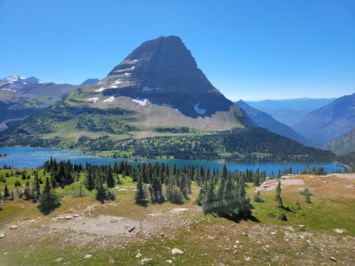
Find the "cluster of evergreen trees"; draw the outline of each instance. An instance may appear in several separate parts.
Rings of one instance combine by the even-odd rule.
[[[43,168],[45,172],[50,172],[51,179],[50,181],[53,188],[60,186],[63,188],[64,186],[72,184],[77,179],[78,175],[78,173],[82,171],[82,166],[80,165],[76,165],[71,163],[70,160],[57,162],[55,159],[51,158],[50,160],[44,163]]]
[[[23,180],[27,180],[23,189],[18,189],[21,185],[20,181],[17,180],[14,185],[15,188],[10,191],[8,188],[7,184],[5,184],[3,196],[4,200],[13,200],[15,199],[15,195],[19,198],[25,200],[36,202],[38,201],[41,195],[40,185],[44,182],[38,176],[38,172],[34,170],[34,179],[32,183],[29,182],[30,176],[25,176],[23,172],[22,174],[22,178]],[[3,182],[7,180],[4,177]]]
[[[73,164],[69,161],[57,161],[52,158],[42,166],[45,185],[43,190],[41,190],[42,181],[38,174],[38,169],[32,172],[34,182],[30,183],[31,178],[23,172],[21,178],[27,182],[22,190],[16,189],[21,199],[39,202],[39,208],[45,213],[59,206],[60,200],[53,188],[66,186],[76,182],[80,182],[79,196],[83,196],[85,188],[89,191],[96,190],[96,199],[103,203],[106,200],[115,200],[116,196],[112,188],[121,183],[120,176],[130,176],[137,185],[135,200],[137,204],[145,205],[149,203],[161,203],[168,201],[177,204],[181,204],[188,200],[191,193],[191,187],[193,180],[201,189],[196,202],[203,207],[204,212],[233,219],[246,217],[250,217],[252,207],[245,191],[245,182],[252,182],[258,186],[266,179],[266,172],[247,170],[243,172],[228,172],[225,164],[221,170],[197,167],[190,165],[179,169],[175,164],[172,168],[165,164],[129,164],[125,161],[111,165],[93,165],[89,164],[81,165]],[[14,199],[14,193],[5,186],[4,199]]]
[[[60,197],[56,193],[53,188],[47,176],[46,181],[43,191],[41,191],[41,185],[43,182],[38,175],[38,171],[33,171],[34,179],[32,183],[26,179],[30,179],[22,173],[22,179],[27,180],[23,189],[22,190],[17,187],[21,186],[20,181],[16,181],[15,185],[15,189],[9,191],[7,184],[5,184],[3,196],[4,200],[15,200],[15,193],[21,200],[31,201],[35,203],[39,203],[38,208],[39,206],[40,211],[47,214],[55,208],[60,207]]]
[[[161,203],[166,200],[176,204],[182,204],[184,201],[189,199],[189,194],[191,194],[191,185],[195,170],[195,167],[189,166],[179,169],[178,169],[175,164],[171,170],[168,165],[155,163],[155,165],[147,164],[138,165],[134,180],[137,181],[137,191],[135,197],[135,203],[145,205],[148,201],[148,190],[151,203]]]
[[[220,173],[214,171],[212,175],[208,167],[202,179],[202,187],[199,195],[197,199],[197,203],[202,206],[205,213],[210,213],[214,215],[234,219],[247,218],[251,216],[252,205],[250,203],[249,199],[246,194],[244,173],[231,173],[227,171],[226,165],[224,165]]]

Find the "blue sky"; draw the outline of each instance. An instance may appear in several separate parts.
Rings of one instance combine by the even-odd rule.
[[[213,0],[76,0],[0,0],[0,77],[17,74],[25,76],[35,76],[45,81],[63,82],[78,84],[88,78],[102,78],[134,49],[144,41],[167,35],[179,35],[197,60],[198,65],[217,88],[229,98],[233,100],[243,99],[248,100],[295,98],[304,97],[337,97],[355,92],[355,1],[336,0],[332,1],[324,0]]]

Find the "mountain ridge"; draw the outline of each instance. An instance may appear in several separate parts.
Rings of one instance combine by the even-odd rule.
[[[38,78],[32,77],[27,78],[16,75],[0,79],[0,130],[6,129],[8,121],[9,122],[22,119],[27,116],[52,105],[63,98],[76,88],[77,86],[66,84],[45,83],[40,81]]]
[[[334,98],[296,98],[294,99],[268,100],[256,101],[246,101],[249,105],[272,116],[274,119],[291,127],[293,125],[301,120],[306,115],[310,112],[327,104],[336,99]]]
[[[292,128],[301,134],[320,145],[324,145],[329,142],[340,137],[351,130],[355,128],[355,93],[353,94],[343,96],[320,108],[313,111],[306,115],[302,121],[292,126]]]
[[[252,107],[245,102],[241,100],[235,103],[247,113],[247,114],[257,126],[264,128],[276,134],[287,137],[294,140],[307,146],[314,146],[311,141],[308,140],[286,125],[281,123],[268,114],[264,112],[258,110]]]
[[[328,161],[334,159],[334,154],[304,146],[294,141],[255,127],[254,123],[242,109],[235,105],[216,89],[198,67],[191,53],[178,37],[170,36],[147,41],[134,50],[104,78],[95,84],[82,86],[72,92],[61,101],[24,120],[0,134],[0,145],[16,145],[49,146],[80,149],[97,153],[103,156],[161,158],[224,160],[246,161],[255,160],[282,160],[304,160],[312,158],[316,161]]]

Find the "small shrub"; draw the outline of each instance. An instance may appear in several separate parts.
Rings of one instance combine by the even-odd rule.
[[[279,219],[282,221],[288,221],[287,217],[285,213],[281,213],[279,216]]]
[[[299,193],[304,196],[305,196],[305,201],[308,203],[312,203],[311,196],[313,196],[313,194],[307,189],[309,188],[305,188],[304,190]]]
[[[301,205],[299,201],[297,199],[296,203],[296,206],[298,210],[301,210]]]
[[[116,199],[116,194],[114,192],[110,191],[108,191],[107,195],[107,199],[113,201]]]
[[[264,200],[262,199],[260,191],[257,191],[254,196],[254,198],[253,198],[255,202],[264,202]]]

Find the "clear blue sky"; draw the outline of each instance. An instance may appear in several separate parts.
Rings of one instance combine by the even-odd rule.
[[[213,0],[42,0],[0,0],[0,77],[16,74],[27,76],[33,75],[45,81],[63,82],[78,84],[88,78],[102,78],[116,65],[143,41],[166,35],[179,35],[192,53],[199,66],[215,86],[230,99],[235,100],[241,99],[248,100],[308,97],[336,97],[355,92],[355,1],[329,0]]]

